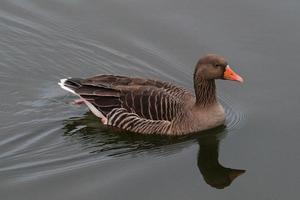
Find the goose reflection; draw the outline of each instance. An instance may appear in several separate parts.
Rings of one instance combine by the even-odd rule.
[[[78,118],[72,118],[65,121],[64,128],[64,135],[68,138],[81,144],[83,149],[87,150],[90,153],[98,153],[105,156],[110,156],[117,157],[129,155],[136,155],[140,153],[156,154],[161,156],[163,154],[172,154],[183,149],[190,144],[199,143],[199,149],[197,159],[197,163],[199,170],[207,184],[215,188],[220,189],[227,187],[239,176],[246,172],[245,170],[228,168],[221,165],[218,160],[219,154],[219,145],[220,141],[225,135],[226,130],[225,125],[199,134],[195,134],[188,136],[174,137],[151,135],[145,135],[130,133],[119,133],[106,129],[99,123],[97,118],[89,112],[82,117]]]
[[[219,145],[221,137],[215,134],[210,134],[209,136],[205,136],[198,140],[199,146],[200,146],[198,154],[197,164],[200,171],[206,183],[213,187],[218,189],[222,189],[230,185],[234,179],[243,174],[246,170],[228,168],[221,165],[218,160],[219,154]]]

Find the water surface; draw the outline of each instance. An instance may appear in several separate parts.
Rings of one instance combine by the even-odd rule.
[[[164,1],[110,0],[1,0],[0,5],[0,145],[0,199],[230,199],[297,199],[299,192],[300,176],[298,171],[300,164],[298,123],[300,119],[299,66],[300,36],[300,2],[295,0],[282,1],[274,0],[221,1],[217,0]],[[116,133],[100,126],[99,120],[83,107],[70,104],[74,97],[58,88],[57,81],[64,77],[85,77],[103,73],[139,76],[170,81],[192,90],[192,75],[196,61],[207,52],[221,54],[229,60],[231,66],[246,80],[244,85],[225,81],[218,81],[218,97],[226,109],[227,121],[225,126],[191,136],[175,138]]]

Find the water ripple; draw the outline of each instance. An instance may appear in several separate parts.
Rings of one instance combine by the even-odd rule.
[[[242,125],[245,120],[245,114],[235,107],[231,99],[227,97],[222,96],[220,97],[219,98],[220,102],[223,106],[225,110],[226,116],[226,126],[228,131],[237,129]]]

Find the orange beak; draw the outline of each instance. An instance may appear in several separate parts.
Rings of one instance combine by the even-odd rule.
[[[244,82],[243,78],[233,71],[229,66],[228,64],[225,69],[224,76],[223,75],[224,79],[228,80],[237,81],[242,83]]]

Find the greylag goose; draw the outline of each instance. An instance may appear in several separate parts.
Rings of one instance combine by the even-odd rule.
[[[223,57],[214,54],[210,54],[198,60],[194,73],[194,82],[195,96],[192,92],[168,82],[141,78],[134,78],[125,76],[109,75],[98,75],[86,79],[74,78],[61,79],[58,84],[64,89],[80,97],[77,103],[85,103],[91,111],[94,114],[101,119],[101,123],[107,126],[138,133],[147,134],[181,135],[200,131],[212,128],[224,124],[225,118],[225,113],[221,104],[217,101],[216,92],[215,79],[223,79],[243,82],[243,79],[230,68],[227,62]]]

